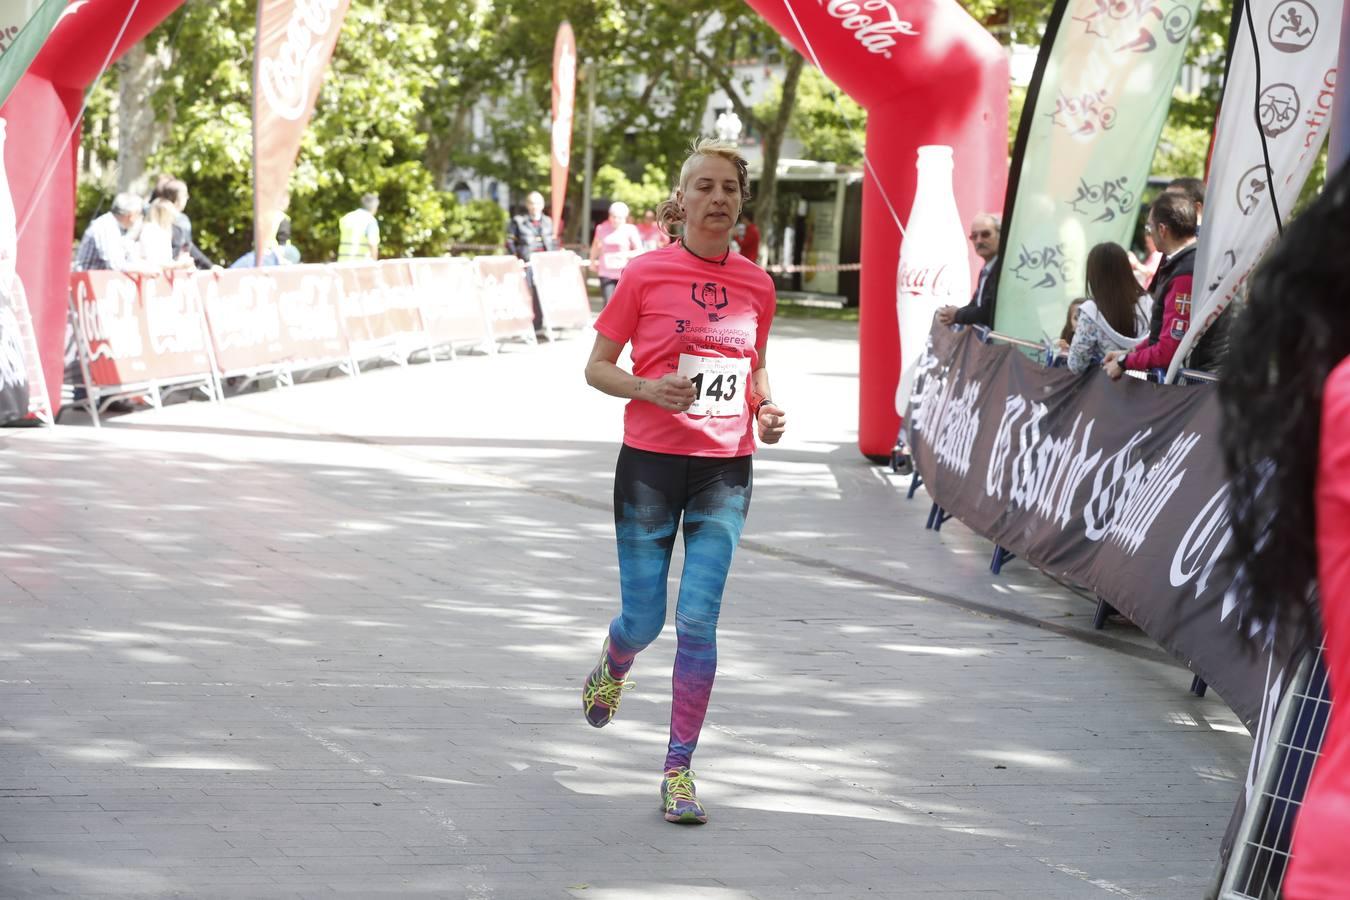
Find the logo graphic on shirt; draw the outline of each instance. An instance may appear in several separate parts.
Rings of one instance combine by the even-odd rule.
[[[1178,316],[1188,318],[1190,317],[1192,304],[1191,299],[1191,295],[1186,293],[1177,293],[1175,300],[1175,306]]]
[[[1170,330],[1171,337],[1176,340],[1180,340],[1186,334],[1189,320],[1178,318],[1173,320]]]
[[[721,295],[719,300],[718,294],[719,286],[713,282],[708,282],[700,284],[696,282],[691,284],[691,301],[705,310],[708,314],[709,322],[717,322],[721,320],[719,311],[725,309],[729,304],[729,299],[726,287],[720,287]]]

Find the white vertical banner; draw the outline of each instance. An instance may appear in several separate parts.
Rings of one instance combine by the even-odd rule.
[[[1250,0],[1251,23],[1247,22],[1238,2],[1240,21],[1217,124],[1202,227],[1196,257],[1191,328],[1181,342],[1168,371],[1169,381],[1181,367],[1197,339],[1241,292],[1254,267],[1278,235],[1272,195],[1282,219],[1287,220],[1315,162],[1330,127],[1343,8],[1341,0]],[[1262,140],[1269,152],[1270,172],[1266,170]],[[1257,41],[1255,50],[1250,33],[1254,24]],[[1260,83],[1256,75],[1259,51]]]

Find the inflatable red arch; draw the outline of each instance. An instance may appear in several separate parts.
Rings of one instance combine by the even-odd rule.
[[[106,59],[110,66],[172,12],[184,0],[73,0],[30,68],[0,111],[10,123],[5,149],[5,163],[20,229],[17,269],[28,296],[47,387],[55,407],[61,394],[65,324],[75,222],[79,117],[85,93],[101,72]]]
[[[870,170],[864,186],[861,297],[859,447],[868,456],[887,456],[899,428],[893,397],[901,364],[895,306],[896,271],[901,240],[897,219],[906,218],[914,194],[916,147],[941,143],[955,148],[957,205],[966,221],[978,211],[1001,208],[1007,178],[1007,62],[1003,48],[953,0],[747,0],[752,7],[870,113],[866,142]],[[180,5],[183,0],[74,0],[30,69],[0,112],[12,122],[4,159],[21,228],[17,268],[29,297],[50,396],[61,396],[66,298],[74,233],[78,120],[84,94],[107,62],[114,62]]]
[[[859,434],[859,448],[868,457],[889,457],[900,423],[894,404],[901,359],[896,316],[896,275],[902,236],[896,221],[906,221],[915,190],[917,147],[931,143],[954,147],[956,201],[966,223],[978,212],[1002,209],[1007,177],[1009,69],[1005,49],[954,0],[746,0],[809,60],[816,60],[825,75],[869,112],[865,147],[870,165],[864,186],[862,215]],[[979,261],[971,252],[972,272]]]

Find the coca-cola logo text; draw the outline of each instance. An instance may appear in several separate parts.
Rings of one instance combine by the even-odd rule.
[[[899,291],[903,293],[940,297],[953,297],[955,288],[947,264],[914,265],[906,261],[901,261],[897,277]]]
[[[817,0],[818,4],[832,17],[838,20],[869,53],[880,55],[888,59],[892,57],[891,48],[897,45],[894,35],[919,36],[912,23],[901,18],[890,0]]]
[[[341,0],[295,0],[285,31],[285,37],[274,56],[262,56],[259,62],[259,88],[268,105],[279,117],[294,121],[303,117],[309,107],[313,82],[323,61],[323,50],[328,34],[336,25],[334,14]]]

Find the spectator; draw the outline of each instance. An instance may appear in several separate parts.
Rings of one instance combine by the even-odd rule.
[[[292,236],[292,223],[290,217],[283,216],[278,226],[277,237],[277,250],[284,263],[293,265],[298,264],[302,261],[301,251],[291,242]]]
[[[559,250],[560,246],[551,218],[543,214],[544,202],[543,195],[536,191],[527,195],[525,214],[513,216],[507,228],[507,251],[527,264],[526,275],[534,306],[534,327],[538,336],[544,337],[542,309],[532,271],[528,264],[533,253]]]
[[[142,198],[134,193],[120,193],[115,198],[110,211],[94,219],[87,228],[78,247],[74,267],[76,271],[108,270],[139,274],[157,274],[159,270],[142,262],[135,251],[134,242],[139,233],[144,205]]]
[[[379,206],[379,197],[373,193],[366,193],[361,198],[360,207],[344,215],[340,220],[340,239],[337,262],[374,261],[379,260],[380,230],[376,216]]]
[[[1343,295],[1350,278],[1350,254],[1345,253],[1345,236],[1350,226],[1350,167],[1344,166],[1328,180],[1320,197],[1292,222],[1251,278],[1248,299],[1233,321],[1234,356],[1242,363],[1226,370],[1218,388],[1223,411],[1222,439],[1229,478],[1229,544],[1222,571],[1240,571],[1231,588],[1238,614],[1232,619],[1258,654],[1278,638],[1297,659],[1298,651],[1314,651],[1325,638],[1325,661],[1334,699],[1324,741],[1293,830],[1293,844],[1282,896],[1294,900],[1350,896],[1350,859],[1344,838],[1350,828],[1350,712],[1344,687],[1350,684],[1350,360],[1350,320]]]
[[[173,226],[178,214],[176,206],[167,199],[161,198],[151,202],[141,227],[137,246],[140,256],[148,265],[161,269],[194,268],[192,258],[185,252],[176,257],[172,249]]]
[[[1197,231],[1202,226],[1205,197],[1205,184],[1203,180],[1195,177],[1181,177],[1172,180],[1164,190],[1171,193],[1179,193],[1185,196],[1191,201],[1195,208]]]
[[[1158,250],[1151,233],[1146,229],[1143,240],[1145,252],[1145,259],[1141,262],[1131,254],[1131,265],[1140,286],[1147,290],[1150,285],[1163,258],[1163,254]]]
[[[627,222],[629,207],[620,201],[611,204],[607,221],[600,223],[596,228],[590,252],[590,263],[596,267],[599,274],[603,304],[607,304],[614,292],[624,268],[631,259],[643,252],[642,240],[636,227]]]
[[[1227,356],[1229,351],[1232,301],[1192,344],[1190,356],[1186,361],[1188,367],[1219,375],[1223,373]]]
[[[560,247],[551,218],[543,213],[544,205],[544,197],[538,192],[532,192],[526,197],[525,214],[514,216],[508,224],[507,239],[507,251],[527,263],[533,252],[555,251]]]
[[[173,224],[171,241],[173,258],[177,259],[186,251],[195,266],[198,270],[208,270],[216,267],[213,261],[198,248],[193,239],[193,227],[190,219],[185,212],[189,197],[188,187],[184,181],[166,176],[161,176],[151,200],[166,199],[173,203],[177,211],[177,215]]]
[[[658,249],[667,245],[671,242],[671,237],[663,230],[658,221],[654,210],[649,209],[644,212],[642,223],[637,226],[644,250],[648,251]]]
[[[1062,328],[1060,338],[1056,341],[1056,345],[1060,350],[1067,351],[1072,342],[1079,320],[1081,307],[1086,302],[1086,298],[1077,298],[1071,301],[1067,309],[1065,324]]]
[[[281,254],[278,243],[283,234],[288,241],[290,236],[289,221],[279,210],[265,215],[262,224],[265,233],[263,258],[260,264],[256,262],[256,253],[253,246],[230,266],[231,269],[290,265],[289,261]]]
[[[981,213],[973,219],[968,237],[972,241],[976,254],[986,262],[979,273],[976,287],[971,300],[965,307],[945,306],[938,310],[938,321],[943,325],[959,324],[968,325],[976,324],[988,326],[992,325],[992,311],[998,283],[998,252],[1001,228],[1001,219],[997,214]]]
[[[1169,191],[1159,195],[1151,207],[1148,227],[1158,247],[1166,256],[1155,277],[1152,293],[1153,302],[1147,343],[1128,353],[1118,350],[1107,352],[1104,365],[1112,379],[1120,379],[1125,369],[1144,370],[1167,367],[1189,325],[1197,226],[1195,205],[1186,195]]]
[[[1097,244],[1089,253],[1086,265],[1086,291],[1089,298],[1081,305],[1077,327],[1068,347],[1068,368],[1077,375],[1101,363],[1109,351],[1130,351],[1147,336],[1151,298],[1143,292],[1134,276],[1126,251],[1114,242]]]
[[[758,264],[758,256],[761,240],[761,234],[749,212],[742,211],[735,231],[737,250],[745,257]]]
[[[1228,351],[1231,317],[1229,313],[1230,305],[1204,331],[1191,347],[1190,357],[1186,360],[1188,367],[1217,374],[1222,372]],[[1201,179],[1189,177],[1175,179],[1169,183],[1166,191],[1184,193],[1196,205],[1197,234],[1203,223],[1203,210],[1205,198],[1205,184]]]

